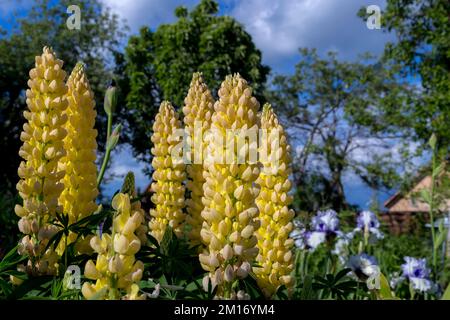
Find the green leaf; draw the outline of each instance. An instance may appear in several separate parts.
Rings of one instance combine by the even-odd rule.
[[[446,165],[444,162],[442,163],[437,167],[433,169],[432,176],[434,178],[438,177],[443,171]]]
[[[351,270],[352,269],[346,268],[342,270],[337,273],[335,277],[335,281],[339,281],[339,280],[347,275]]]
[[[447,235],[447,233],[446,229],[442,229],[438,234],[436,238],[436,240],[434,244],[434,250],[440,249],[439,248],[445,240]]]
[[[308,300],[312,299],[313,291],[313,277],[309,275],[306,275],[304,278],[302,291],[301,292],[300,299],[303,300]]]
[[[429,146],[434,150],[436,148],[437,138],[435,134],[433,133],[428,142]]]
[[[431,203],[432,199],[431,201],[431,194],[429,190],[427,189],[421,189],[419,193],[422,200],[427,203]]]
[[[380,273],[379,277],[380,284],[380,288],[379,293],[381,298],[384,299],[394,299],[389,283],[384,274]]]
[[[441,299],[442,300],[450,300],[450,282],[446,289]]]

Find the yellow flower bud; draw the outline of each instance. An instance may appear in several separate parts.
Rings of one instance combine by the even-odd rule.
[[[59,202],[63,209],[64,214],[68,215],[69,223],[72,224],[92,214],[97,208],[95,201],[98,194],[96,179],[97,177],[97,168],[95,163],[97,146],[96,139],[98,130],[94,129],[96,116],[94,95],[91,89],[82,63],[77,63],[70,76],[67,81],[68,90],[67,95],[68,106],[64,113],[68,119],[64,126],[67,132],[64,142],[64,148],[67,154],[60,161],[59,166],[65,168],[64,185],[64,190],[59,198]],[[64,252],[65,242],[63,238],[58,249],[59,255]],[[76,239],[76,236],[70,236],[67,244]]]
[[[237,74],[226,78],[219,91],[219,101],[215,102],[210,131],[206,138],[207,144],[207,154],[204,165],[204,176],[203,195],[202,202],[204,206],[201,216],[205,219],[200,233],[203,241],[207,246],[204,254],[199,256],[202,267],[209,272],[211,283],[218,285],[217,297],[231,298],[231,282],[235,277],[235,272],[243,263],[252,263],[257,253],[256,242],[249,241],[253,236],[258,226],[256,219],[258,210],[255,202],[256,194],[253,185],[257,177],[253,172],[257,172],[257,164],[250,161],[249,148],[244,148],[239,144],[243,136],[249,135],[253,132],[257,134],[257,121],[256,114],[260,104],[252,97],[251,90],[246,81]],[[235,146],[239,146],[239,154],[235,150]],[[243,155],[244,161],[240,161],[239,155]],[[215,260],[204,258],[213,256]],[[240,272],[241,277],[245,274]]]
[[[164,234],[167,225],[170,225],[177,236],[181,237],[183,233],[183,224],[185,216],[182,210],[184,203],[184,195],[185,189],[183,185],[185,178],[183,158],[181,153],[182,148],[177,149],[179,143],[177,135],[181,129],[181,124],[175,111],[171,104],[164,100],[161,105],[153,126],[153,135],[151,139],[154,144],[152,151],[153,157],[152,164],[154,171],[153,178],[155,182],[151,186],[154,193],[151,198],[156,207],[150,210],[150,214],[152,218],[149,224],[151,234],[160,242]]]
[[[286,285],[289,289],[293,284],[293,280],[290,276],[293,266],[292,242],[288,241],[289,234],[292,230],[292,221],[294,214],[288,207],[292,200],[287,194],[290,190],[291,185],[288,179],[290,172],[290,147],[287,143],[286,135],[270,105],[265,105],[261,117],[261,129],[264,130],[263,135],[266,139],[261,142],[260,151],[264,149],[264,153],[261,157],[262,168],[257,181],[262,190],[256,200],[259,211],[259,218],[261,225],[257,232],[259,253],[257,257],[257,262],[260,267],[254,267],[253,269],[257,277],[257,281],[267,298],[271,297],[281,285]],[[276,152],[276,157],[271,156]]]
[[[186,185],[190,193],[190,198],[186,200],[187,211],[186,222],[192,228],[188,234],[191,245],[195,246],[201,244],[200,232],[203,220],[201,214],[204,206],[201,200],[203,193],[203,184],[205,180],[203,176],[203,156],[206,146],[203,140],[206,130],[209,130],[213,111],[214,100],[207,86],[204,82],[201,73],[194,73],[191,82],[188,94],[185,99],[185,105],[183,108],[185,129],[188,137],[188,145],[190,149],[189,159],[191,164],[187,165],[187,171],[189,180]]]
[[[35,58],[35,66],[30,72],[29,88],[26,92],[26,102],[29,110],[23,113],[26,120],[21,137],[23,144],[18,154],[25,160],[20,164],[18,172],[20,177],[17,187],[19,194],[23,200],[23,205],[16,206],[15,213],[22,218],[19,224],[20,231],[31,235],[36,242],[32,250],[30,245],[23,246],[19,251],[27,254],[31,257],[26,269],[31,275],[57,274],[57,259],[51,249],[44,250],[53,233],[52,228],[48,228],[56,217],[56,213],[63,213],[58,205],[58,199],[64,186],[60,181],[65,172],[57,164],[65,154],[63,140],[67,132],[63,127],[68,118],[63,113],[67,106],[67,100],[66,96],[67,88],[64,82],[66,74],[62,69],[63,62],[57,59],[51,48],[44,47],[42,55]]]
[[[95,285],[84,283],[82,290],[83,296],[87,299],[91,298],[95,295],[99,295],[99,299],[144,299],[146,295],[138,295],[139,289],[138,283],[142,277],[144,266],[141,261],[136,261],[134,256],[139,250],[141,246],[141,241],[134,232],[138,229],[133,226],[143,221],[142,211],[139,201],[131,204],[129,194],[118,193],[112,201],[113,207],[116,211],[113,220],[112,234],[103,233],[101,238],[95,236],[91,239],[90,243],[92,247],[97,253],[96,263],[89,259],[85,267],[85,274],[88,279],[96,280]]]

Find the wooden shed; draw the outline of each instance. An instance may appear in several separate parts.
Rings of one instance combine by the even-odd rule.
[[[419,220],[428,222],[429,205],[425,203],[418,197],[418,193],[423,189],[430,189],[432,180],[430,175],[425,175],[417,179],[413,188],[409,191],[405,193],[398,192],[388,199],[384,204],[387,209],[386,214],[382,215],[382,220],[388,224],[391,232],[397,234],[410,232],[415,227],[415,223]],[[448,200],[444,208],[439,209],[445,212],[450,208],[450,200]]]

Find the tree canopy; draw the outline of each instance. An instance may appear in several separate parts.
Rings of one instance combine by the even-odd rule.
[[[227,75],[238,72],[251,84],[257,97],[261,98],[269,71],[268,67],[262,64],[261,52],[255,47],[251,37],[236,20],[228,16],[218,16],[218,2],[211,0],[202,0],[193,10],[189,11],[183,7],[178,7],[175,11],[177,19],[174,23],[160,25],[155,32],[146,27],[141,29],[139,35],[130,37],[126,50],[125,59],[125,65],[126,75],[129,80],[129,90],[126,94],[126,103],[128,111],[129,134],[135,153],[144,158],[148,154],[149,146],[150,123],[161,100],[166,99],[178,106],[182,106],[193,72],[202,72],[206,82],[213,92],[219,88],[220,84]]]
[[[326,58],[319,57],[315,50],[300,49],[301,57],[292,76],[275,76],[271,89],[267,93],[267,98],[283,116],[283,120],[287,124],[293,145],[297,147],[294,163],[294,178],[297,189],[300,209],[313,210],[326,206],[338,209],[350,208],[345,193],[343,180],[346,173],[356,175],[371,188],[391,188],[398,179],[396,169],[406,164],[402,156],[409,156],[408,150],[403,148],[402,142],[406,135],[406,131],[398,131],[398,124],[390,117],[396,107],[388,101],[395,101],[407,92],[402,84],[389,76],[388,68],[369,55],[362,56],[359,61],[351,62],[339,61],[336,54],[331,52]],[[383,97],[383,108],[379,108],[380,97]]]

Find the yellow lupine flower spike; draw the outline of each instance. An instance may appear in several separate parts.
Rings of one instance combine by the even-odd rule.
[[[68,88],[68,107],[66,111],[68,118],[66,125],[67,135],[64,141],[66,156],[61,159],[60,164],[65,171],[64,184],[64,189],[59,199],[60,203],[63,208],[63,212],[68,215],[70,225],[93,213],[97,208],[95,201],[98,194],[96,179],[97,177],[97,168],[95,163],[97,146],[96,139],[98,130],[94,129],[96,116],[94,95],[91,89],[82,63],[78,63],[73,70],[67,82]],[[63,253],[65,241],[61,240],[58,250],[59,255]],[[75,240],[77,235],[73,233],[69,235],[68,244]]]
[[[135,258],[135,254],[140,250],[141,242],[136,232],[142,224],[143,217],[142,212],[131,203],[129,194],[119,193],[113,198],[112,206],[116,213],[113,220],[112,234],[104,233],[93,237],[90,241],[91,246],[97,254],[97,259],[95,263],[90,259],[86,264],[84,273],[87,278],[92,280],[96,280],[95,284],[87,282],[83,283],[82,292],[83,296],[87,299],[99,299],[114,300],[118,299],[137,300],[145,299],[145,295],[138,295],[139,288],[138,284],[142,278],[144,267],[143,263]]]
[[[238,141],[244,136],[252,132],[257,135],[257,114],[259,107],[259,103],[252,95],[252,90],[240,75],[227,76],[219,91],[219,99],[214,106],[215,111],[212,117],[211,130],[207,138],[208,142],[208,149],[204,175],[205,179],[203,203],[205,207],[201,214],[204,220],[201,232],[202,239],[207,246],[205,251],[198,256],[202,267],[209,272],[209,279],[205,278],[206,282],[210,281],[213,287],[218,286],[217,293],[218,298],[232,298],[236,296],[247,296],[241,292],[236,293],[232,287],[235,280],[246,277],[251,269],[251,264],[254,260],[258,252],[255,232],[259,226],[257,219],[258,211],[255,200],[259,190],[254,183],[260,173],[256,162],[251,163],[249,158],[250,150],[256,151],[254,145],[256,141],[252,141],[249,149],[242,148],[238,154],[245,156],[245,161],[238,161],[237,153],[234,146],[239,145]],[[234,147],[224,147],[230,146],[232,141]],[[228,135],[228,141],[224,143]]]
[[[292,250],[293,242],[289,235],[293,228],[294,211],[288,208],[292,201],[292,196],[288,194],[291,188],[289,177],[291,170],[290,147],[287,141],[285,133],[270,105],[266,104],[261,115],[261,127],[264,139],[260,145],[261,156],[260,160],[262,164],[261,172],[257,181],[261,189],[256,201],[259,211],[259,218],[261,222],[261,226],[257,233],[259,253],[257,257],[257,264],[262,267],[254,267],[254,271],[257,277],[257,282],[266,297],[270,298],[282,284],[289,288],[294,284],[294,278],[290,275],[293,269],[293,254]]]
[[[154,146],[151,150],[153,156],[152,165],[154,172],[152,177],[154,181],[151,186],[151,189],[154,193],[150,199],[157,206],[149,211],[152,218],[149,223],[151,235],[160,242],[164,234],[167,225],[171,226],[177,236],[181,237],[183,233],[183,224],[185,219],[185,215],[182,210],[184,206],[184,197],[185,189],[183,185],[185,178],[185,166],[181,155],[174,148],[178,146],[182,137],[181,123],[176,112],[170,102],[164,101],[161,104],[153,126],[153,134],[151,138]],[[177,137],[178,132],[181,131],[181,135]],[[183,148],[179,148],[180,153]]]
[[[20,217],[19,226],[20,231],[25,234],[19,245],[19,254],[27,254],[30,258],[25,269],[29,273],[34,275],[45,274],[56,274],[58,255],[51,248],[44,250],[50,239],[58,230],[52,224],[57,212],[62,213],[61,207],[57,203],[64,186],[61,182],[65,172],[58,168],[58,162],[65,155],[63,140],[67,134],[64,128],[67,117],[64,113],[67,106],[65,78],[67,74],[62,70],[63,62],[56,57],[51,48],[44,47],[43,54],[35,58],[35,67],[30,72],[29,88],[26,92],[28,110],[24,112],[24,116],[27,121],[24,125],[20,138],[24,142],[18,154],[24,159],[19,166],[18,173],[20,180],[17,185],[17,189],[23,201],[23,206],[18,204],[15,208],[16,214]]]
[[[201,212],[204,207],[201,200],[203,193],[203,184],[205,180],[203,176],[203,155],[206,145],[202,138],[210,127],[211,117],[214,110],[214,100],[209,89],[203,80],[201,73],[194,73],[190,86],[188,94],[185,99],[185,105],[183,109],[185,129],[187,134],[187,143],[190,148],[190,154],[189,159],[191,164],[187,165],[188,180],[186,186],[190,193],[190,198],[186,200],[187,211],[186,222],[191,228],[188,236],[191,244],[195,246],[201,244],[200,232],[203,220],[201,216]]]

